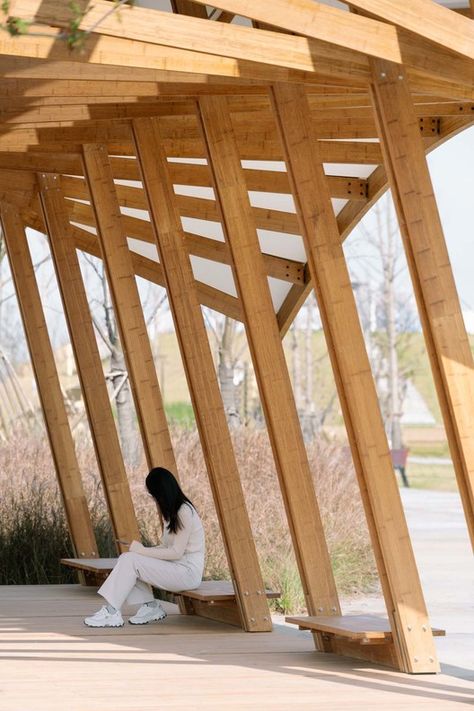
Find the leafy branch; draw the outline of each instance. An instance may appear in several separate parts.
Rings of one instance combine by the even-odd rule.
[[[80,28],[84,19],[93,6],[83,10],[76,0],[71,0],[68,5],[71,12],[71,17],[65,29],[59,33],[58,39],[65,40],[70,50],[81,49],[83,48],[87,39],[104,20],[112,14],[117,13],[117,19],[121,21],[119,11],[122,6],[126,4],[133,6],[136,0],[113,0],[113,6],[106,13],[89,28],[84,30]],[[0,22],[0,28],[7,32],[10,36],[15,37],[22,35],[39,36],[50,36],[41,33],[30,31],[34,21],[18,17],[10,16],[10,4],[11,0],[1,0],[0,8],[5,18],[4,22]]]

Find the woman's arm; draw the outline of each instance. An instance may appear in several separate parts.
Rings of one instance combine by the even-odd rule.
[[[143,546],[139,541],[132,541],[129,550],[140,554],[159,559],[173,561],[182,558],[186,549],[189,539],[191,533],[193,512],[190,506],[186,504],[180,508],[179,517],[183,526],[175,534],[168,534],[168,545],[162,545],[150,547]]]

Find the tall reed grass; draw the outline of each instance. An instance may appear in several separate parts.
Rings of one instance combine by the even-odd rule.
[[[0,584],[43,584],[75,581],[75,574],[59,565],[59,558],[73,555],[47,441],[16,435],[0,447]],[[295,561],[276,473],[267,436],[264,431],[243,428],[233,432],[234,444],[253,533],[266,585],[283,593],[276,608],[287,613],[304,610],[304,599]],[[317,440],[307,448],[323,522],[339,591],[344,594],[357,594],[373,589],[376,584],[376,573],[363,512],[349,456],[339,447]],[[221,580],[229,575],[220,532],[197,433],[188,429],[175,429],[172,433],[182,487],[201,513],[206,533],[207,557],[205,577]],[[78,449],[78,456],[100,553],[103,557],[115,555],[112,533],[92,447],[86,441]],[[143,465],[128,474],[143,541],[151,545],[159,540],[160,530],[156,510],[145,491],[144,484],[145,469]]]

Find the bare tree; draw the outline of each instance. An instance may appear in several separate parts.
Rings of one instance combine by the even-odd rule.
[[[358,241],[358,271],[363,273],[364,279],[352,285],[356,288],[372,366],[378,387],[380,401],[387,432],[393,449],[400,449],[403,445],[401,422],[403,411],[403,403],[408,380],[413,374],[416,363],[409,355],[411,340],[417,324],[412,294],[404,291],[401,284],[406,265],[392,202],[387,199],[382,206],[379,202],[374,209],[374,226],[368,227],[363,220],[360,226],[361,239],[365,244],[363,251]]]
[[[111,398],[115,403],[119,435],[124,459],[128,464],[133,465],[138,463],[140,452],[137,421],[122,345],[120,339],[103,262],[87,255],[83,254],[81,262],[86,266],[86,280],[90,285],[92,274],[95,278],[96,296],[91,301],[91,310],[94,326],[102,342],[107,348],[110,358],[110,371],[105,375],[111,386]],[[147,320],[147,325],[155,318],[158,311],[167,303],[165,294],[163,289],[158,298],[154,299],[153,305],[146,304]]]
[[[204,314],[207,327],[213,338],[217,356],[217,374],[226,415],[230,427],[235,427],[241,424],[240,387],[236,382],[237,378],[237,368],[242,374],[242,380],[244,387],[248,380],[245,376],[245,369],[241,359],[247,347],[246,340],[242,330],[237,322],[231,318],[205,308]],[[243,399],[247,399],[247,393],[245,393]]]

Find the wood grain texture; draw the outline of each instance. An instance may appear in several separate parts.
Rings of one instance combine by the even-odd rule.
[[[177,468],[152,352],[135,276],[133,262],[122,223],[119,203],[115,188],[106,146],[102,144],[89,144],[84,146],[84,165],[91,202],[94,208],[95,222],[103,259],[106,266],[107,277],[129,376],[145,453],[149,468],[161,466],[178,475]]]
[[[303,92],[288,86],[276,85],[272,93],[277,121],[286,155],[287,168],[293,186],[295,201],[302,228],[311,276],[315,290],[360,488],[396,646],[400,669],[418,673],[437,670],[435,647],[431,635],[424,634],[423,627],[429,626],[422,591],[398,489],[391,463],[387,441],[366,349],[336,221],[325,182],[321,158],[312,134],[308,105]]]
[[[266,598],[262,594],[263,584],[234,453],[204,323],[195,288],[189,257],[185,248],[183,231],[175,201],[168,165],[162,146],[158,119],[139,119],[133,123],[138,158],[141,166],[143,184],[147,193],[150,214],[154,226],[157,246],[166,282],[167,291],[204,455],[238,603],[241,611],[243,627],[249,631],[260,631],[272,629]]]
[[[72,543],[77,555],[81,557],[99,556],[72,435],[46,323],[34,269],[23,224],[17,210],[3,203],[0,207],[4,239],[25,333],[47,433]]]
[[[414,109],[402,68],[375,62],[373,66],[373,101],[376,109],[388,176],[398,216],[399,223],[430,361],[469,531],[474,547],[474,421],[472,415],[474,396],[474,363],[450,262],[424,151],[415,128]]]
[[[51,249],[51,253],[74,355],[102,482],[115,537],[126,540],[140,539],[139,532],[123,461],[117,432],[109,400],[108,393],[75,247],[71,234],[64,200],[60,188],[60,177],[52,174],[39,174],[38,178],[43,215]]]
[[[245,328],[268,430],[292,539],[307,605],[312,614],[336,614],[340,612],[339,603],[313,483],[293,395],[256,230],[255,223],[240,162],[226,97],[205,97],[200,100],[199,105],[204,134],[209,152],[209,160],[214,176],[214,189],[219,202],[225,236],[232,258],[235,283],[243,307]]]

